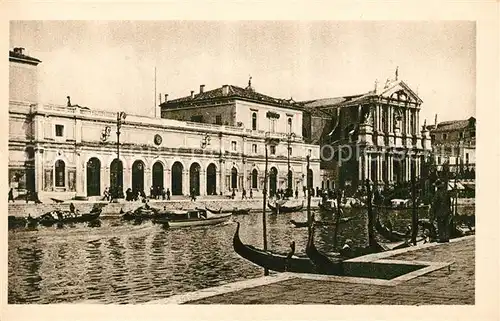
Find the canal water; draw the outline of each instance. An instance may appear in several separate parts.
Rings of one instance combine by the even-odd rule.
[[[147,222],[137,225],[117,219],[101,219],[101,227],[91,227],[84,224],[67,225],[61,228],[53,227],[40,227],[36,229],[11,229],[8,234],[8,303],[51,303],[74,302],[117,303],[140,303],[241,280],[263,276],[263,269],[238,256],[233,250],[232,239],[236,226],[236,221],[241,223],[240,236],[243,242],[262,248],[262,213],[255,212],[248,215],[234,216],[230,222],[218,226],[178,229],[169,229]],[[268,248],[274,251],[286,253],[292,240],[296,242],[296,253],[304,253],[307,239],[307,228],[295,228],[289,222],[290,218],[300,222],[306,220],[306,212],[274,215],[268,213],[267,219],[268,233]],[[346,210],[345,216],[356,216],[353,220],[343,224],[339,230],[339,247],[346,238],[351,238],[357,246],[366,243],[366,213],[361,210]],[[333,246],[334,227],[317,227],[315,235],[316,247],[325,252],[332,252],[336,250]],[[391,215],[395,227],[401,229],[410,222],[411,211],[393,211],[389,214],[381,213],[382,218]],[[328,219],[317,213],[316,219]],[[426,212],[422,211],[419,216],[426,217]]]

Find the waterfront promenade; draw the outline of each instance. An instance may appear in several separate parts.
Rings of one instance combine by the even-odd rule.
[[[432,272],[396,282],[381,280],[320,276],[314,279],[301,276],[297,274],[284,273],[266,277],[180,295],[152,302],[156,304],[299,304],[374,305],[475,305],[475,236],[468,236],[448,243],[440,244],[434,243],[386,253],[382,256],[378,254],[371,258],[378,261],[378,259],[416,262],[422,261],[436,263],[436,269]]]

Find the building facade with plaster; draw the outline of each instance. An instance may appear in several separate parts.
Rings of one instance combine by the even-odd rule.
[[[169,112],[164,103],[160,105],[161,117],[153,118],[96,110],[72,104],[69,97],[66,105],[47,105],[38,103],[37,66],[41,61],[25,54],[20,47],[9,52],[10,71],[9,128],[9,183],[19,194],[28,191],[37,192],[40,198],[49,197],[67,199],[75,196],[100,197],[106,187],[121,186],[125,189],[130,188],[144,190],[148,195],[150,186],[157,186],[169,189],[173,195],[187,195],[193,190],[200,195],[224,194],[252,188],[255,194],[261,192],[264,186],[265,154],[268,149],[268,189],[271,193],[280,188],[286,189],[291,176],[292,188],[302,189],[308,180],[312,187],[319,180],[320,165],[319,145],[305,144],[301,134],[302,111],[291,103],[276,104],[280,100],[269,97],[269,101],[251,101],[232,97],[232,101],[227,101],[214,107],[222,109],[219,122],[219,114],[211,111],[207,114],[215,117],[209,123],[201,122],[187,109],[181,113]],[[306,156],[310,156],[310,168],[308,173]]]

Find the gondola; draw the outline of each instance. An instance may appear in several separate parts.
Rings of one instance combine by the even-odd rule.
[[[50,198],[52,201],[58,204],[65,202],[63,201],[65,200],[62,200],[54,198]]]
[[[79,223],[90,222],[94,220],[98,219],[102,211],[102,208],[94,208],[90,213],[86,213],[76,216],[70,216],[71,213],[67,211],[55,211],[46,213],[35,219],[31,218],[28,218],[28,224],[34,225],[34,222],[41,225],[46,226],[51,226],[55,224],[64,225],[62,224]],[[58,214],[63,218],[55,218],[54,215],[58,216],[56,215]]]
[[[375,228],[378,233],[383,237],[389,241],[392,242],[396,242],[405,240],[409,238],[410,236],[406,234],[391,230],[385,226],[381,223],[378,215],[374,215],[376,216],[375,223]]]
[[[219,210],[214,210],[207,207],[205,207],[205,210],[214,214],[224,214],[231,213],[234,215],[244,215],[249,214],[250,210],[250,208],[238,209],[240,208],[226,209],[224,211],[221,207]]]
[[[311,233],[309,234],[306,249],[306,253],[309,258],[313,264],[315,269],[315,272],[319,274],[336,275],[343,275],[343,268],[342,259],[336,259],[335,261],[331,259],[324,254],[318,251],[315,246],[314,241],[314,233],[316,221],[315,223],[314,220],[311,229]]]
[[[281,272],[308,273],[315,273],[315,268],[311,261],[308,257],[302,257],[292,256],[289,258],[285,255],[262,250],[249,245],[243,244],[239,236],[240,223],[237,221],[237,227],[233,239],[233,247],[236,253],[255,264],[272,271]]]
[[[327,221],[314,221],[314,224],[317,226],[331,226],[335,225],[335,220],[329,220]],[[301,228],[309,226],[307,221],[296,221],[292,219],[289,221],[297,228]],[[348,222],[354,218],[352,217],[344,217],[340,219],[340,223],[344,223]]]
[[[282,213],[287,213],[298,212],[302,211],[303,207],[303,202],[301,205],[293,206],[288,206],[280,205],[279,208],[279,212]],[[268,206],[274,214],[278,212],[278,208],[272,205],[268,202]]]
[[[126,212],[122,214],[122,219],[130,221],[133,220],[145,220],[152,219],[158,216],[159,210],[151,208],[141,207],[140,207],[135,210]]]

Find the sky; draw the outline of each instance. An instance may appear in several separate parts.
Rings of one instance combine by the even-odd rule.
[[[39,95],[41,103],[66,104],[66,96],[71,96],[72,103],[98,110],[121,111],[137,115],[154,116],[159,94],[169,94],[169,100],[189,95],[191,90],[198,92],[202,83],[206,91],[228,84],[246,87],[250,75],[256,91],[278,98],[292,98],[297,101],[350,95],[372,91],[376,79],[383,84],[387,78],[393,78],[397,66],[400,76],[423,100],[420,122],[433,123],[436,113],[439,121],[461,119],[475,115],[476,47],[476,28],[474,22],[456,21],[422,22],[370,21],[11,21],[10,26],[10,47],[24,47],[27,54],[43,61],[39,66]],[[156,97],[155,92],[155,68],[156,72]]]

